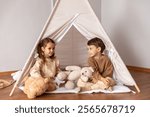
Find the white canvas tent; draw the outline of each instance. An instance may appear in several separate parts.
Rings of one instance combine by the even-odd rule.
[[[57,54],[60,61],[61,65],[69,65],[73,64],[80,65],[85,65],[87,56],[86,49],[86,41],[94,37],[98,37],[102,39],[106,46],[106,51],[114,66],[114,72],[113,77],[119,82],[125,85],[131,86],[135,86],[135,87],[139,93],[140,91],[134,80],[130,74],[126,67],[115,48],[107,35],[97,17],[93,11],[88,1],[89,0],[57,0],[51,14],[48,19],[40,35],[31,52],[29,57],[26,62],[22,70],[21,76],[17,80],[10,94],[10,96],[11,96],[15,89],[22,79],[28,72],[34,60],[34,58],[36,51],[36,47],[40,40],[46,37],[49,37],[53,39],[58,43],[56,47],[57,48],[56,53]]]

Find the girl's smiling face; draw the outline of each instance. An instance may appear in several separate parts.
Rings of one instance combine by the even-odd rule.
[[[55,44],[50,42],[48,43],[47,43],[46,47],[43,47],[41,48],[43,52],[45,57],[52,57],[50,56],[54,55],[55,51]]]

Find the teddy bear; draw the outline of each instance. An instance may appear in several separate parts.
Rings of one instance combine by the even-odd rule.
[[[90,67],[83,67],[81,70],[80,75],[81,73],[81,75],[77,82],[77,86],[81,88],[82,91],[86,90],[90,90],[91,88],[90,87],[94,84],[89,82],[88,82],[91,78],[92,77],[93,69]]]
[[[51,91],[56,89],[56,87],[54,83],[53,84],[53,80],[52,82],[49,78],[38,77],[36,78],[30,77],[25,78],[26,80],[24,84],[24,87],[23,92],[28,95],[26,96],[31,99],[32,99],[43,94],[43,92],[44,94],[46,90]]]
[[[82,87],[81,88],[82,91],[95,90],[100,89],[104,90],[108,90],[112,91],[112,87],[110,87],[110,85],[105,84],[103,81],[99,80],[95,83],[89,82],[88,81],[93,78],[92,73],[94,72],[92,68],[90,67],[83,67],[81,70],[81,76],[78,81],[77,84],[78,87]],[[112,79],[108,77],[104,78],[109,80]]]

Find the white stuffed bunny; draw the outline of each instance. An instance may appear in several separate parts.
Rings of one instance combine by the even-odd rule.
[[[77,87],[76,84],[81,75],[81,68],[78,66],[68,66],[67,65],[66,70],[70,72],[67,78],[67,83],[66,81],[65,88],[68,89],[73,89]]]

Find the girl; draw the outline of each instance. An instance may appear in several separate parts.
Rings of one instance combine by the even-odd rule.
[[[24,92],[27,94],[27,93],[26,89],[29,87],[26,87],[26,84],[30,85],[30,80],[33,80],[33,78],[40,78],[42,77],[43,79],[48,78],[50,84],[48,88],[46,88],[50,91],[55,90],[56,88],[56,84],[54,83],[54,79],[56,75],[60,69],[59,68],[59,62],[55,55],[55,43],[52,39],[48,38],[44,38],[46,39],[41,40],[38,45],[37,48],[38,58],[37,56],[36,61],[32,68],[30,70],[30,76],[25,82]]]

